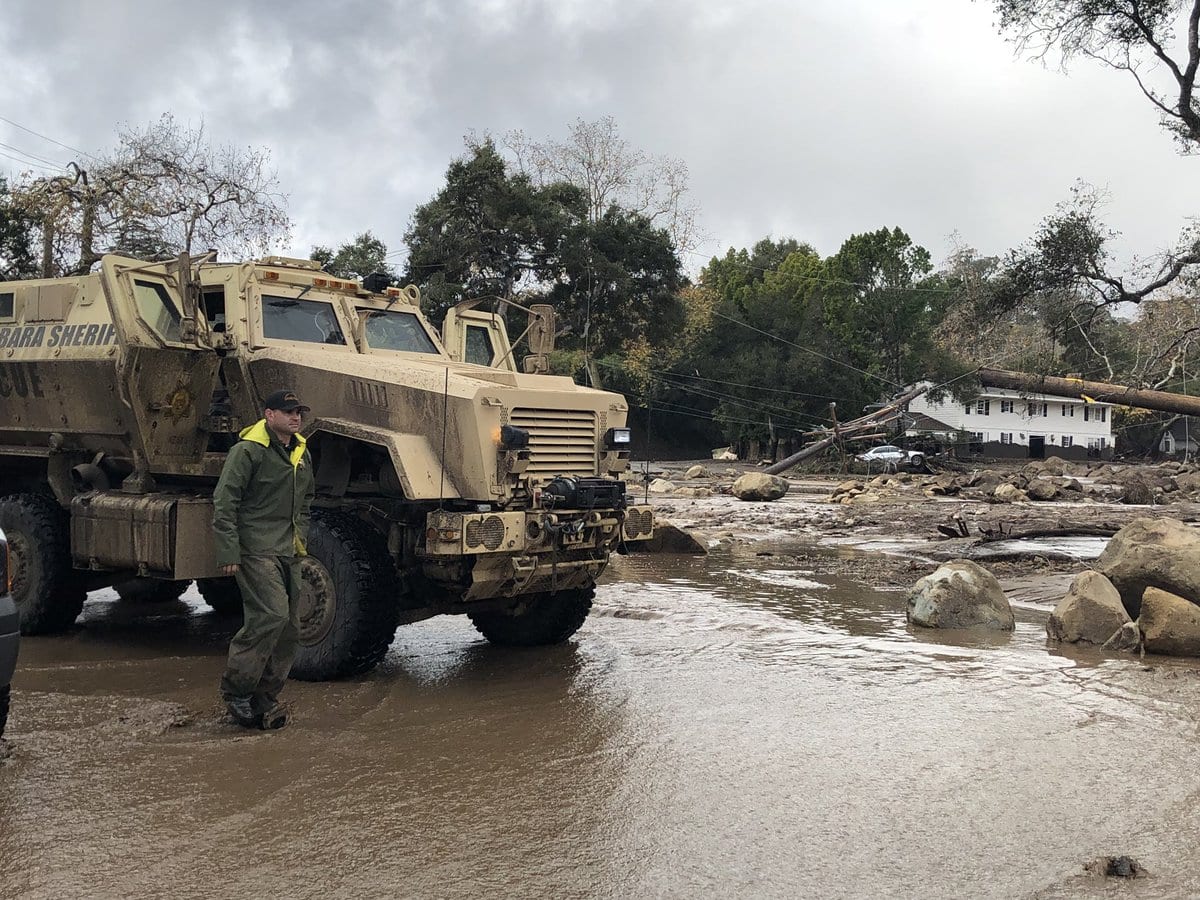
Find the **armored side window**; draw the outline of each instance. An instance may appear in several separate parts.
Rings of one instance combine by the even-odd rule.
[[[309,300],[300,300],[275,296],[263,296],[263,333],[265,338],[302,342],[346,345],[346,340],[333,308],[329,303]]]
[[[475,325],[468,325],[466,331],[465,362],[486,366],[491,366],[495,358],[495,352],[490,335],[487,328]]]
[[[222,333],[227,330],[225,304],[225,294],[224,287],[218,288],[207,288],[203,291],[202,300],[205,317],[214,333]]]
[[[164,286],[159,283],[134,279],[134,293],[139,315],[148,326],[165,340],[169,342],[182,342],[180,327],[180,315],[174,307]]]
[[[409,312],[372,310],[367,312],[365,326],[367,341],[370,348],[436,354],[437,348],[426,332],[415,314]]]
[[[0,292],[0,320],[9,320],[15,318],[15,294],[11,292]]]

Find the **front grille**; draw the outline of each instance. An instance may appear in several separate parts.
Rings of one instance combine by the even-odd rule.
[[[558,475],[596,475],[597,418],[594,412],[545,409],[519,408],[510,412],[509,423],[527,431],[530,436],[529,448],[531,452],[528,474],[539,481]]]

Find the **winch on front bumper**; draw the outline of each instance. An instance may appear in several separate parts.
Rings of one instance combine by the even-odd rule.
[[[653,536],[654,520],[651,506],[630,506],[620,509],[567,509],[469,513],[441,510],[428,513],[424,553],[431,556],[460,556],[466,554],[539,554],[557,551],[602,548],[613,549],[622,542],[648,540]]]

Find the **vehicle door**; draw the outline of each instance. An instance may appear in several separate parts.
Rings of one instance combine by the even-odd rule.
[[[208,330],[197,307],[190,259],[184,257],[171,264],[152,263],[111,255],[102,258],[101,278],[119,340],[118,387],[133,419],[132,436],[151,472],[188,474],[201,461],[208,444],[207,421],[217,381],[219,358],[205,340]]]
[[[452,309],[447,312],[443,327],[443,343],[451,358],[464,362],[517,372],[517,368],[512,352],[504,322],[498,314],[478,309]]]

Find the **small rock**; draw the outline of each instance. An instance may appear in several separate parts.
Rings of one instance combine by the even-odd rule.
[[[1046,626],[1048,637],[1057,641],[1103,644],[1124,625],[1132,621],[1122,604],[1120,594],[1106,577],[1097,572],[1088,570],[1082,573],[1073,580],[1067,593],[1052,612]]]
[[[1080,493],[1084,490],[1081,484],[1076,478],[1066,478],[1060,486],[1061,490]]]
[[[733,483],[732,490],[735,496],[742,500],[753,501],[773,501],[781,498],[788,492],[789,482],[779,476],[751,472],[741,476]]]
[[[677,486],[672,482],[662,478],[655,478],[648,486],[649,491],[653,493],[670,493],[676,490]]]
[[[676,495],[680,497],[699,499],[709,498],[713,496],[713,492],[710,488],[704,487],[681,487],[676,490]]]
[[[970,628],[975,627],[1009,631],[1015,628],[1015,620],[1010,605],[999,583],[993,575],[975,562],[960,559],[946,563],[932,573],[917,581],[907,596],[907,619],[911,624],[937,628]]]
[[[877,492],[868,490],[858,493],[849,496],[849,502],[855,504],[859,504],[876,503],[882,501],[883,497]]]
[[[1041,470],[1047,474],[1055,476],[1063,476],[1067,468],[1067,464],[1065,460],[1057,456],[1050,456],[1042,462]]]
[[[1096,877],[1137,878],[1144,877],[1148,874],[1145,869],[1135,858],[1125,855],[1119,856],[1103,856],[1084,864],[1084,873]]]
[[[732,450],[730,446],[725,448],[720,448],[712,450],[712,459],[719,461],[736,461],[738,458],[736,454]]]
[[[683,475],[683,478],[689,480],[693,479],[710,477],[708,471],[701,465],[697,464],[688,468]]]
[[[1136,622],[1128,621],[1102,644],[1102,650],[1139,652],[1141,648],[1141,632]]]

